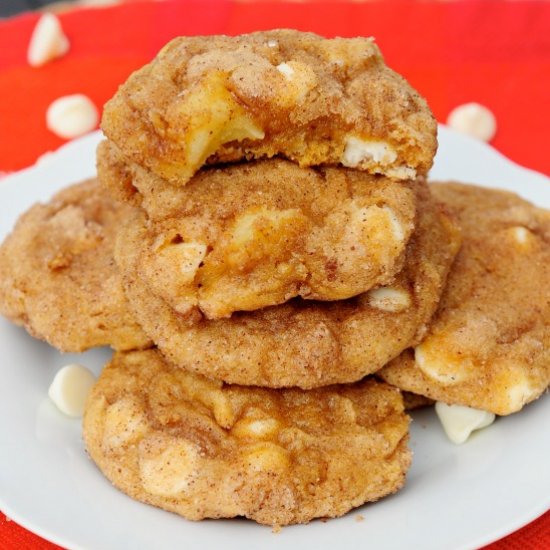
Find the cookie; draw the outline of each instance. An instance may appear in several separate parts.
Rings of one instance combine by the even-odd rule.
[[[179,514],[191,520],[244,516],[263,524],[277,526],[307,522],[317,517],[338,517],[353,508],[395,492],[403,485],[412,455],[407,447],[409,417],[404,413],[400,391],[385,384],[369,380],[348,386],[334,386],[306,392],[298,389],[272,390],[225,385],[168,365],[155,350],[117,354],[103,371],[88,399],[83,422],[84,439],[90,456],[112,483],[133,498]]]
[[[409,411],[430,406],[434,404],[434,401],[424,396],[409,392],[404,391],[406,392],[402,392],[405,410]]]
[[[464,243],[452,269],[437,313],[426,338],[415,350],[409,350],[379,373],[385,380],[398,387],[450,404],[457,404],[504,415],[519,411],[524,405],[540,396],[550,384],[550,212],[538,208],[510,193],[454,183],[433,185],[433,193],[457,215],[463,232]]]
[[[12,232],[0,247],[0,312],[15,323],[24,326],[30,334],[47,342],[63,351],[79,352],[91,347],[109,345],[117,349],[128,350],[147,346],[149,341],[129,310],[113,255],[116,230],[132,210],[130,206],[114,202],[96,180],[89,180],[60,191],[48,204],[37,204],[21,216]]]
[[[355,298],[334,302],[305,301],[298,298],[277,306],[249,312],[237,312],[227,319],[209,320],[201,316],[197,318],[181,315],[139,276],[139,256],[135,241],[141,237],[132,220],[121,230],[116,244],[115,257],[123,275],[126,293],[137,319],[165,356],[174,364],[207,376],[230,383],[274,387],[296,386],[306,389],[334,383],[353,382],[379,369],[409,346],[420,341],[430,318],[437,306],[447,273],[458,247],[459,239],[456,227],[443,211],[432,201],[426,186],[419,185],[418,212],[415,232],[407,248],[404,266],[390,285],[373,289]]]
[[[285,302],[297,296],[310,300],[341,300],[366,292],[372,287],[391,283],[395,275],[402,267],[407,243],[413,230],[417,199],[416,188],[426,184],[402,183],[342,168],[312,169],[300,168],[292,162],[277,159],[246,163],[203,171],[183,188],[171,186],[173,216],[154,223],[143,214],[136,214],[128,233],[127,245],[136,256],[137,276],[181,315],[200,319],[202,315],[210,319],[229,317],[236,311],[251,311]],[[146,196],[158,204],[154,183]]]
[[[276,30],[237,36],[179,37],[167,44],[152,62],[133,74],[105,106],[101,125],[104,132],[122,151],[125,156],[172,183],[183,185],[206,163],[220,163],[283,156],[304,166],[341,165],[406,180],[425,175],[431,166],[436,149],[436,122],[425,101],[403,78],[387,67],[372,38],[326,39],[314,34],[290,30]]]

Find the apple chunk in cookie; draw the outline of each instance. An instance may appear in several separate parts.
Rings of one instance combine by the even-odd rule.
[[[127,158],[173,184],[184,185],[203,165],[282,156],[303,166],[339,165],[407,181],[425,175],[431,166],[436,149],[436,122],[424,99],[400,76],[387,67],[372,38],[326,39],[314,34],[290,30],[275,30],[238,36],[179,37],[167,44],[152,62],[133,74],[105,106],[102,127],[108,138],[119,147]]]

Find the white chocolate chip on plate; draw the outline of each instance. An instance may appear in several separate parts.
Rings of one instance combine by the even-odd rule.
[[[48,129],[61,138],[70,139],[83,135],[91,131],[97,126],[99,119],[99,115],[97,109],[91,100],[86,96],[82,94],[75,94],[61,97],[54,101],[48,108],[46,115],[46,120]]]
[[[71,364],[60,369],[56,374],[48,390],[48,395],[59,410],[68,416],[75,417],[80,417],[83,413],[87,397],[91,388],[95,382],[95,377],[91,371],[85,367],[77,364]]]
[[[45,13],[38,21],[35,27],[29,43],[27,54],[27,59],[29,64],[34,67],[38,67],[43,65],[54,59],[61,57],[67,53],[69,49],[69,42],[62,29],[59,19],[54,15],[50,13]]]
[[[450,441],[456,444],[462,444],[468,439],[472,432],[486,427],[493,423],[495,419],[495,414],[485,411],[458,405],[448,405],[442,402],[436,402],[435,409],[446,434]]]
[[[447,124],[452,128],[456,130],[470,135],[480,140],[488,142],[493,138],[496,132],[496,119],[493,113],[486,107],[480,104],[473,102],[461,105],[452,110],[447,119]]]

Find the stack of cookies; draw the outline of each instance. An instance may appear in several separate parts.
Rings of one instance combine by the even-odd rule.
[[[277,31],[237,37],[180,38],[167,45],[152,63],[131,76],[105,108],[102,125],[108,139],[98,147],[99,180],[113,195],[138,207],[119,234],[115,255],[135,317],[170,364],[231,384],[310,389],[330,384],[354,382],[377,370],[421,337],[438,302],[446,275],[457,248],[456,230],[432,199],[422,178],[431,165],[436,148],[436,122],[424,101],[404,80],[384,65],[378,49],[369,39],[330,40],[294,31]]]
[[[167,45],[153,62],[130,77],[105,108],[102,125],[107,138],[98,148],[99,181],[116,197],[137,207],[119,231],[115,253],[130,308],[158,351],[117,356],[96,388],[85,421],[88,450],[107,476],[132,496],[193,518],[245,515],[263,523],[280,525],[339,515],[359,504],[393,492],[401,486],[411,457],[406,447],[408,423],[398,391],[382,383],[364,379],[421,339],[438,302],[459,241],[456,228],[431,197],[424,179],[436,149],[436,124],[424,100],[400,77],[385,66],[378,49],[370,39],[331,40],[293,31],[277,31],[237,37],[180,38]],[[146,389],[149,405],[134,400]],[[132,427],[121,435],[121,424]]]
[[[84,435],[89,455],[116,486],[135,498],[193,519],[244,516],[269,525],[283,525],[342,515],[354,507],[394,492],[402,486],[411,458],[407,445],[409,422],[399,388],[439,400],[508,415],[540,395],[549,384],[550,305],[547,298],[550,216],[512,196],[459,185],[427,186],[425,179],[436,150],[436,124],[426,102],[399,76],[385,66],[377,46],[369,39],[328,39],[294,31],[272,31],[236,37],[178,38],[167,45],[153,62],[131,76],[105,108],[102,125],[107,138],[97,150],[99,179],[75,186],[27,212],[0,250],[0,307],[5,315],[62,350],[77,351],[106,343],[118,350],[91,392],[84,420]],[[515,275],[499,253],[501,245],[520,263],[527,262],[538,285],[530,287],[529,300],[539,308],[514,317],[512,312],[522,298],[508,290]],[[505,308],[493,295],[504,280],[509,303]],[[462,240],[455,221],[462,225],[464,245],[451,271]],[[22,249],[31,258],[23,264],[17,260]],[[479,313],[480,296],[489,316]],[[491,203],[491,216],[481,213]]]

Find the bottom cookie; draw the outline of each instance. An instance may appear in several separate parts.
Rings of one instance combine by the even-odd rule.
[[[403,485],[411,457],[407,444],[409,417],[404,413],[401,393],[387,384],[369,380],[347,386],[334,386],[308,391],[293,389],[276,390],[225,385],[167,365],[157,351],[118,353],[104,370],[89,397],[84,418],[84,437],[89,454],[110,481],[133,498],[179,514],[191,520],[243,516],[264,524],[276,526],[307,522],[318,517],[337,517],[362,504],[395,492]]]

